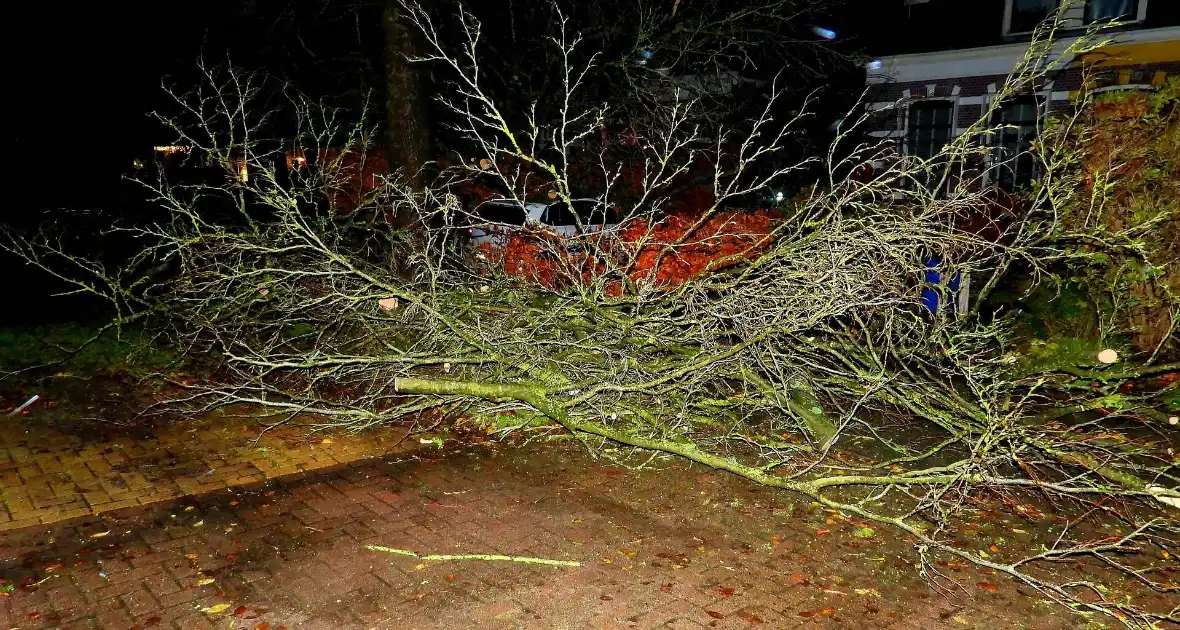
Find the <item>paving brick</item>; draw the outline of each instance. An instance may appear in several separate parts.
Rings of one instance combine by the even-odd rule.
[[[124,508],[89,526],[64,522],[0,535],[0,546],[28,551],[31,564],[85,556],[87,564],[62,570],[71,579],[59,590],[62,612],[105,628],[126,629],[156,615],[159,628],[254,627],[261,622],[290,628],[632,628],[818,628],[934,630],[948,626],[937,615],[945,608],[913,574],[848,558],[839,529],[818,544],[807,521],[752,510],[702,510],[693,504],[674,503],[667,495],[695,495],[703,488],[694,471],[675,469],[651,474],[615,473],[581,460],[578,451],[543,451],[515,457],[458,456],[436,462],[376,462],[308,474],[246,489]],[[1010,598],[957,599],[965,618],[987,620],[995,627],[1070,628]],[[552,567],[481,561],[432,562],[362,549],[369,542],[433,553],[509,553],[582,560],[583,567]],[[716,504],[728,506],[733,498],[770,505],[766,497],[752,499],[750,488],[713,475],[707,491]],[[836,574],[858,587],[879,589],[882,598],[824,596],[816,586]],[[18,592],[0,600],[0,613],[48,607],[49,596]],[[873,541],[882,554],[908,552],[908,543],[882,532]],[[779,553],[765,554],[769,517],[782,541]],[[690,561],[678,569],[656,553],[687,553]],[[834,614],[801,618],[797,613],[833,607]],[[142,501],[136,477],[122,476],[130,491]],[[0,572],[26,571],[25,565],[0,563]],[[792,583],[793,573],[809,576],[811,588]],[[204,460],[210,467],[234,460],[232,455]],[[207,616],[199,610],[223,602],[227,608]],[[89,533],[110,529],[110,537],[88,541]],[[136,450],[126,445],[121,451],[134,463]],[[231,614],[244,605],[241,619]]]
[[[128,630],[134,623],[133,619],[127,611],[121,608],[108,608],[108,609],[98,612],[96,618],[99,626],[104,630]]]

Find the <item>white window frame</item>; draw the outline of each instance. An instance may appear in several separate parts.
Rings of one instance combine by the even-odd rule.
[[[899,117],[898,128],[898,133],[903,155],[913,155],[909,144],[909,130],[910,110],[911,106],[916,104],[937,101],[951,102],[950,134],[948,138],[948,142],[954,139],[958,135],[959,96],[955,95],[939,97],[931,96],[924,96],[917,98],[907,99]]]
[[[1052,82],[1050,82],[1040,90],[1035,90],[1025,96],[1031,96],[1036,99],[1037,104],[1036,113],[1036,136],[1041,137],[1053,100]],[[999,165],[995,159],[996,139],[993,134],[989,134],[983,144],[991,149],[984,155],[984,165],[988,174],[987,178],[993,186],[998,186],[1000,177]],[[995,100],[994,93],[989,85],[989,95],[982,108],[984,114],[988,111],[991,101]],[[1038,166],[1034,161],[1034,178],[1040,175]],[[1000,102],[999,107],[1004,106]]]
[[[1073,0],[1073,5],[1068,8],[1064,17],[1064,28],[1081,28],[1085,26],[1084,20],[1086,0]],[[1013,0],[1005,0],[1002,32],[1002,36],[1013,36],[1029,34],[1033,31],[1011,31],[1011,24],[1013,5]],[[1126,24],[1139,24],[1145,21],[1149,0],[1138,0],[1137,15],[1132,19],[1126,20]]]

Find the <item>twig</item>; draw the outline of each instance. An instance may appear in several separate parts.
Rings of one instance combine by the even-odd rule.
[[[554,566],[579,567],[583,564],[577,561],[569,561],[530,557],[489,554],[442,554],[422,555],[409,550],[393,548],[377,545],[366,545],[366,549],[382,552],[413,557],[426,561],[480,560],[489,561],[503,561]]]

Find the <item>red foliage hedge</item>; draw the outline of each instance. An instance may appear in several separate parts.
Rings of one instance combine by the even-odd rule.
[[[559,236],[540,230],[519,231],[509,236],[504,247],[482,246],[485,256],[508,275],[552,289],[589,284],[605,276],[626,274],[636,285],[655,286],[664,289],[673,288],[696,276],[726,268],[754,259],[770,245],[775,213],[767,210],[717,212],[702,221],[706,213],[702,209],[673,212],[658,222],[634,220],[594,241],[594,248],[570,250],[568,241]],[[606,277],[608,290],[615,295],[622,293],[621,277]],[[624,261],[634,261],[628,269],[624,267]]]

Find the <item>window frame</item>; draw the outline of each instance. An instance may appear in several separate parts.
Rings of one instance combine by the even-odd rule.
[[[1013,125],[1017,123],[1031,123],[1015,125],[1022,129],[1033,128],[1031,144],[1039,137],[1052,99],[1041,93],[1032,93],[1013,97],[1006,103],[1000,103],[993,113],[993,120],[988,123],[994,128],[1003,125]],[[993,185],[1010,193],[1029,182],[1018,182],[1019,162],[1009,167],[1005,166],[1007,159],[999,153],[1006,147],[1005,136],[1015,130],[1005,129],[997,132],[988,140],[992,148],[988,168]],[[1003,117],[1005,108],[1016,103],[1030,103],[1034,105],[1034,117],[1030,119],[1020,119],[1016,121],[1005,121]],[[1032,158],[1029,181],[1035,180],[1039,173],[1037,162]],[[1004,180],[1004,170],[1011,172],[1010,187]],[[1015,139],[1018,147],[1020,143],[1020,135]]]
[[[902,139],[905,155],[919,155],[915,150],[915,143],[916,135],[912,120],[915,107],[937,105],[949,109],[949,116],[947,130],[946,143],[950,143],[954,139],[956,130],[958,111],[958,98],[927,97],[914,100],[907,104],[903,119]],[[935,155],[942,147],[934,150]],[[932,155],[928,157],[923,156],[924,159],[930,159]],[[931,124],[930,128],[934,130],[935,126]]]

